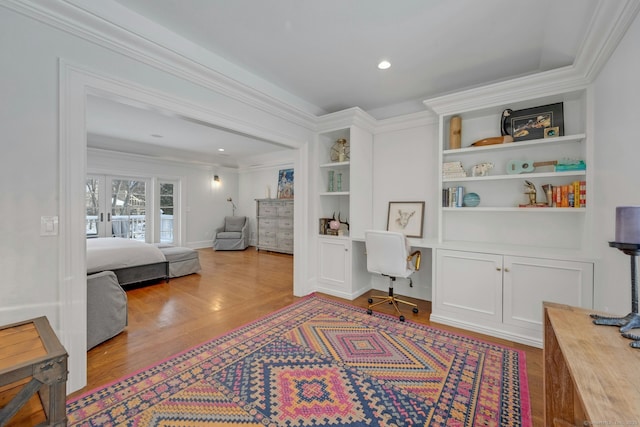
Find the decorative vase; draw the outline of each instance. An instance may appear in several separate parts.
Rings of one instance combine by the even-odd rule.
[[[328,171],[328,192],[333,192],[334,190],[334,171]]]
[[[449,149],[457,149],[461,148],[461,116],[453,116],[450,120],[449,145]]]
[[[336,182],[337,187],[337,191],[342,191],[342,173],[338,173],[337,176],[337,184]]]

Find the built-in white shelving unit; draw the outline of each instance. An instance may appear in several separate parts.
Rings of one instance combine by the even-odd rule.
[[[490,93],[470,90],[466,99],[460,94],[424,102],[439,115],[439,188],[464,187],[464,193],[477,193],[481,203],[475,207],[457,207],[441,206],[438,211],[438,239],[433,258],[433,302],[431,320],[537,346],[542,346],[542,301],[551,301],[590,308],[593,302],[593,263],[582,249],[588,245],[591,210],[589,203],[592,188],[590,114],[591,110],[589,88],[577,85],[565,90],[532,87],[517,91],[508,88]],[[559,103],[563,103],[564,135],[553,138],[536,139],[476,147],[471,145],[476,141],[500,135],[502,112],[506,109],[519,110]],[[537,203],[548,202],[542,185],[563,186],[579,180],[586,183],[586,207],[519,207],[530,203],[525,180],[533,184],[537,191]],[[588,169],[575,171],[556,171],[553,165],[539,167],[527,173],[508,173],[507,168],[511,161],[532,163],[554,161],[564,163],[568,160],[584,160]],[[462,118],[461,148],[449,148],[449,123],[454,115]],[[443,163],[460,162],[467,173],[466,177],[443,178]],[[486,176],[472,176],[471,169],[479,163],[492,163],[493,167]]]
[[[344,126],[337,126],[318,135],[317,156],[317,232],[318,249],[317,290],[348,299],[352,299],[369,289],[369,275],[366,269],[366,258],[363,241],[364,230],[371,227],[372,219],[371,205],[372,195],[372,152],[373,136],[368,130],[348,122],[354,118],[345,113]],[[347,223],[341,227],[341,236],[321,234],[320,218],[335,218]],[[344,161],[331,161],[331,148],[338,139],[347,139],[349,146],[349,158]]]

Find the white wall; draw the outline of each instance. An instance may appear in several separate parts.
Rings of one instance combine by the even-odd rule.
[[[638,120],[640,116],[640,52],[639,48],[640,36],[640,18],[636,18],[634,22],[595,82],[595,180],[594,198],[590,199],[595,211],[594,244],[601,258],[596,267],[595,276],[595,308],[622,314],[629,313],[631,306],[630,257],[615,249],[609,247],[607,242],[615,240],[615,210],[616,206],[640,205],[640,179],[638,175],[640,155],[640,139],[637,128]]]
[[[437,224],[440,193],[437,188],[438,184],[438,138],[437,119],[430,124],[375,134],[373,148],[373,229],[387,229],[388,203],[392,201],[425,201],[425,208],[423,231],[423,238],[436,238],[438,233]],[[413,275],[413,287],[409,287],[407,283],[400,280],[395,284],[397,294],[423,299],[431,300],[431,251],[422,249],[423,260],[421,270]],[[388,280],[374,278],[372,284],[375,289],[386,290],[388,286]]]
[[[84,385],[84,365],[86,358],[82,343],[84,318],[81,288],[85,276],[68,276],[68,265],[75,260],[65,259],[61,249],[68,240],[62,236],[40,237],[40,216],[58,216],[62,212],[80,212],[83,208],[83,200],[69,200],[61,197],[61,147],[65,145],[59,140],[60,122],[60,59],[118,82],[124,82],[184,101],[180,105],[193,106],[213,124],[238,125],[237,132],[255,128],[254,136],[272,135],[282,144],[302,143],[311,139],[311,132],[297,121],[273,113],[247,96],[240,100],[187,79],[188,74],[174,68],[170,72],[164,71],[162,61],[154,62],[147,57],[128,53],[120,54],[114,46],[105,47],[54,28],[0,5],[0,27],[5,37],[0,37],[0,49],[3,53],[3,63],[0,69],[0,91],[3,95],[0,122],[4,152],[2,158],[0,203],[5,208],[0,245],[0,266],[3,276],[0,292],[0,325],[40,316],[46,316],[70,353],[69,392]],[[79,301],[72,314],[60,305],[70,295]],[[201,235],[212,220],[193,221],[196,233]],[[73,331],[61,330],[63,314],[75,316],[73,321],[65,322]],[[238,194],[237,184],[232,188],[225,187],[222,197]],[[84,172],[86,164],[82,161],[73,166]],[[202,237],[188,234],[187,238],[197,242]],[[77,234],[82,232],[84,224],[78,224]]]

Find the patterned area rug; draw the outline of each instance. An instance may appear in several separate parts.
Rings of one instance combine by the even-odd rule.
[[[68,402],[67,407],[69,425],[90,426],[126,425],[131,426],[408,426],[531,426],[530,406],[524,354],[520,351],[379,314],[367,315],[364,309],[311,295],[268,316],[142,371]]]

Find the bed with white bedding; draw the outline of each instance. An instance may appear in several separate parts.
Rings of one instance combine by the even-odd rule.
[[[130,239],[112,237],[114,238],[97,238],[87,239],[87,275],[103,271],[113,271],[116,275],[120,285],[126,285],[160,279],[169,280],[169,263],[162,251],[154,245]]]

